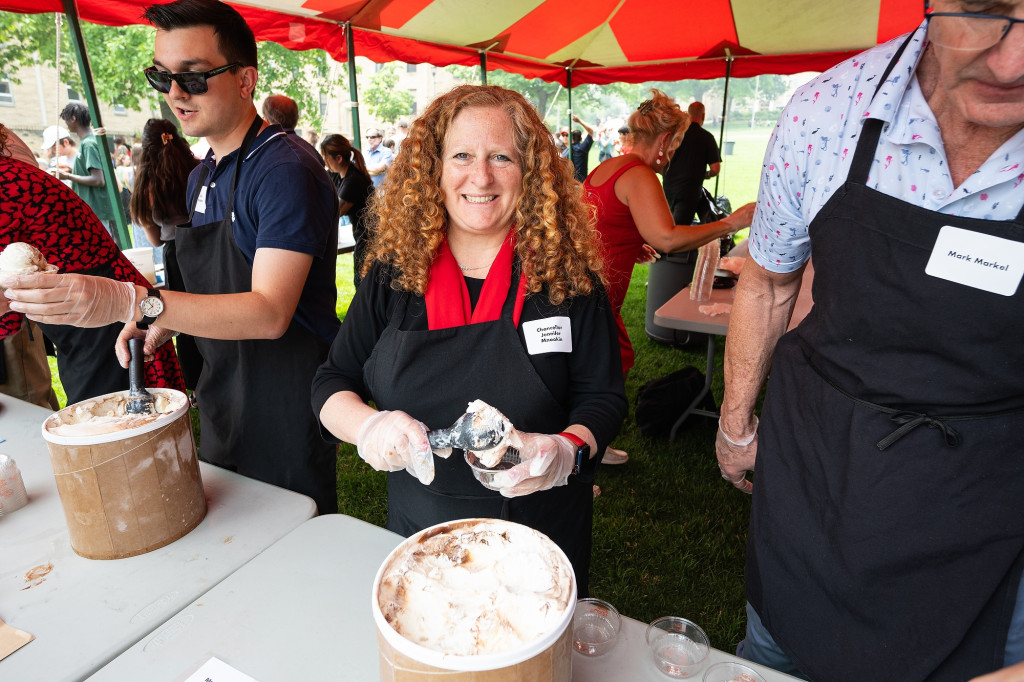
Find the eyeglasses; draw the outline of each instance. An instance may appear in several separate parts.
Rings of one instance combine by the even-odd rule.
[[[568,137],[568,133],[564,132],[560,132],[558,135],[561,137]]]
[[[199,95],[208,92],[208,79],[234,68],[243,66],[239,63],[232,63],[206,72],[196,72],[192,71],[176,73],[157,70],[155,66],[144,69],[144,73],[151,86],[158,91],[165,94],[170,92],[172,81],[177,83],[182,90],[191,95]]]
[[[366,139],[382,139],[382,136],[380,135],[370,135],[366,136]]]
[[[1005,38],[1015,24],[1024,23],[1024,19],[1020,19],[1003,15],[947,12],[932,12],[925,15],[931,29],[928,34],[929,40],[936,45],[947,49],[967,51],[981,51],[992,47]]]

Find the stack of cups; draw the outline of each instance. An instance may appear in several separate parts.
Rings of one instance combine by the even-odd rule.
[[[0,516],[14,512],[27,504],[27,494],[20,471],[13,459],[6,455],[0,454]]]
[[[706,301],[710,299],[714,283],[715,274],[720,258],[720,242],[716,239],[700,247],[690,288],[690,299],[696,301]]]

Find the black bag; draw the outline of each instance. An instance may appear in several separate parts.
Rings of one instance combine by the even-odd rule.
[[[655,438],[668,436],[675,423],[691,403],[702,392],[705,382],[705,375],[693,366],[688,366],[669,375],[648,382],[638,389],[635,412],[635,422],[645,436]],[[704,410],[717,411],[717,405],[710,391],[697,407]],[[684,428],[701,422],[700,415],[693,415],[684,422]]]

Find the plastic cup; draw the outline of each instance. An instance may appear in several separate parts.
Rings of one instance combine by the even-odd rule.
[[[704,682],[766,682],[764,677],[760,675],[757,671],[745,665],[735,662],[730,662],[717,663],[709,667],[705,673],[703,679]]]
[[[601,656],[615,645],[621,625],[621,617],[613,605],[603,600],[591,598],[585,598],[577,600],[573,620],[573,648],[585,656]]]
[[[485,487],[492,490],[500,490],[499,486],[495,484],[494,478],[497,473],[510,469],[521,462],[520,452],[517,449],[509,447],[505,452],[501,460],[492,468],[485,467],[475,456],[472,451],[465,451],[464,458],[469,465],[475,478]]]
[[[710,651],[709,640],[702,628],[690,621],[682,618],[669,616],[660,618],[652,622],[647,629],[647,639],[656,667],[665,674],[674,678],[688,678],[697,674],[705,663]]]

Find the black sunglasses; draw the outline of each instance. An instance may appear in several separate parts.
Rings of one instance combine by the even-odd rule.
[[[380,135],[369,135],[368,134],[367,139],[382,139],[382,136]]]
[[[233,68],[243,66],[239,63],[233,63],[205,72],[188,72],[172,73],[158,70],[155,66],[144,69],[144,73],[151,86],[158,91],[165,94],[170,92],[172,81],[177,83],[182,90],[191,95],[199,95],[208,92],[208,79],[225,72]]]

